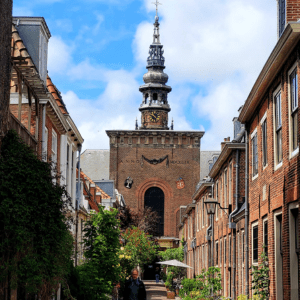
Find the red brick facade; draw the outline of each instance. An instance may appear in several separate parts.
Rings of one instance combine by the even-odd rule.
[[[135,209],[140,209],[144,207],[144,202],[145,192],[151,187],[158,187],[164,192],[164,236],[172,237],[176,237],[176,213],[180,205],[186,205],[189,203],[195,187],[199,180],[200,172],[200,139],[203,135],[203,132],[185,132],[144,130],[138,130],[134,131],[106,131],[110,139],[110,179],[115,181],[116,187],[124,197],[126,204]],[[133,181],[131,189],[126,188],[124,184],[127,177],[131,177]],[[181,177],[184,182],[184,188],[178,190],[176,182]]]

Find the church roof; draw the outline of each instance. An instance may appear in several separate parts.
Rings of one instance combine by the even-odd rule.
[[[94,181],[99,181],[103,179],[105,180],[109,180],[109,165],[110,155],[109,150],[96,150],[86,149],[81,155],[81,167],[84,172]]]

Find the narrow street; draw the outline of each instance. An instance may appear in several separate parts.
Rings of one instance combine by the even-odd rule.
[[[147,280],[143,281],[145,285],[147,293],[147,300],[163,300],[167,299],[167,292],[165,286],[161,283],[156,284],[155,280]]]

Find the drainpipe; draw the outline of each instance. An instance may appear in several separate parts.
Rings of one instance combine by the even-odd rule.
[[[248,253],[249,255],[248,242],[248,234],[249,236],[248,229],[249,218],[248,199],[248,176],[249,178],[248,169],[248,161],[249,159],[248,154],[249,156],[248,149],[248,134],[246,129],[245,134],[246,151],[245,164],[245,262],[246,266],[245,270],[245,274],[246,290],[245,289],[246,296],[249,296],[249,275],[248,271],[249,265],[249,260]]]
[[[208,241],[210,241],[211,253],[210,256],[210,261],[209,265],[212,266],[214,265],[214,256],[213,258],[214,250],[214,235],[213,237],[214,231],[214,223],[213,225],[214,219],[212,214],[210,217],[210,225],[207,229],[206,234],[207,237],[206,237]],[[213,195],[214,189],[214,183],[211,188],[211,196],[213,199],[214,193]],[[209,234],[209,232],[210,230],[212,234],[210,238]]]
[[[232,220],[235,215],[238,211],[239,188],[239,149],[237,149],[236,154],[236,162],[235,166],[236,170],[236,177],[235,184],[236,182],[235,191],[235,208],[233,212],[229,215],[229,226],[232,230],[233,245],[232,249],[233,253],[233,274],[232,283],[233,291],[232,289],[233,295],[233,299],[235,299],[236,295],[235,278],[236,280],[236,223],[232,222]]]
[[[46,114],[46,104],[48,103],[48,99],[40,99],[39,102],[42,106],[42,150],[41,148],[42,154],[41,152],[42,159],[43,161],[47,161],[47,157],[44,157],[45,154],[47,149],[46,148],[45,132]]]

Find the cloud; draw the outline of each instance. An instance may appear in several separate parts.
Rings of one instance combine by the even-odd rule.
[[[206,130],[205,135],[202,140],[202,150],[207,150],[220,149],[220,144],[224,138],[229,136],[233,139],[233,118],[238,116],[238,109],[243,103],[246,96],[246,91],[250,89],[250,85],[243,80],[238,80],[234,81],[231,79],[225,81],[218,85],[210,87],[206,96],[200,95],[195,96],[193,100],[193,106],[198,112],[199,118],[207,118],[210,122],[210,126]]]
[[[135,123],[135,119],[138,114],[138,107],[142,97],[138,90],[138,84],[135,79],[135,75],[127,71],[121,70],[111,70],[99,69],[95,66],[90,65],[88,61],[85,62],[75,67],[76,70],[75,75],[77,79],[84,77],[92,72],[97,80],[105,82],[105,91],[96,99],[80,99],[73,90],[62,94],[65,103],[72,118],[75,122],[85,141],[83,145],[84,149],[105,149],[109,148],[109,141],[104,130],[115,129],[134,129]],[[80,75],[83,77],[78,77]]]
[[[60,36],[52,36],[49,41],[48,52],[48,67],[49,73],[54,74],[63,74],[70,66],[72,62],[72,55],[73,47],[70,46],[65,43]]]
[[[185,1],[173,0],[168,2],[164,1],[159,11],[161,18],[161,40],[164,45],[167,68],[173,79],[181,82],[195,80],[202,83],[210,79],[221,80],[225,77],[231,76],[238,72],[247,72],[256,76],[270,52],[276,41],[276,3],[272,0],[265,0],[266,4],[262,5],[260,0],[247,1],[243,0],[215,0],[212,5],[211,0],[191,0]],[[138,62],[144,62],[148,46],[151,39],[153,24],[143,22],[138,26],[134,44],[136,55]],[[144,2],[148,9],[153,11],[155,7],[152,0],[148,0]]]

